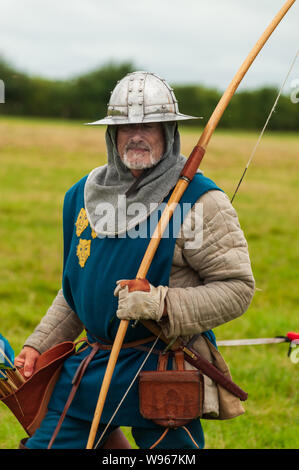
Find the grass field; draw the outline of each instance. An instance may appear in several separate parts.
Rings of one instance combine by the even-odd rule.
[[[61,284],[62,250],[61,212],[64,193],[76,181],[95,167],[105,162],[105,141],[103,129],[84,126],[78,123],[7,118],[1,117],[0,122],[0,227],[1,249],[0,290],[0,330],[10,341],[17,354],[24,341],[45,313]],[[299,225],[298,212],[299,190],[299,136],[292,134],[265,134],[234,203],[243,229],[248,241],[257,290],[249,310],[240,318],[214,330],[218,339],[273,337],[291,331],[299,331]],[[269,449],[298,448],[299,440],[298,393],[298,364],[293,363],[287,355],[288,344],[220,348],[230,366],[234,381],[249,393],[245,414],[230,421],[202,421],[206,438],[206,448],[245,449]],[[228,132],[215,131],[201,169],[231,196],[257,139],[258,133]],[[16,448],[24,432],[11,413],[0,402],[0,449]],[[182,151],[186,156],[190,153],[199,136],[193,129],[182,130]]]

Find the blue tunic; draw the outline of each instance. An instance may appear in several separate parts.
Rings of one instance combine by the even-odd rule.
[[[64,246],[63,291],[65,299],[84,324],[90,341],[94,342],[96,337],[112,343],[120,323],[116,315],[118,299],[113,295],[117,280],[135,278],[152,233],[155,228],[152,223],[155,213],[151,216],[137,228],[139,234],[144,235],[136,238],[136,228],[127,233],[125,237],[96,237],[84,215],[84,188],[87,177],[86,175],[66,193],[63,212]],[[162,285],[168,286],[176,237],[187,212],[202,194],[210,190],[219,189],[214,182],[200,174],[196,174],[186,190],[167,230],[162,238],[147,275],[149,282],[155,286]],[[99,351],[88,367],[75,397],[67,414],[72,417],[92,421],[101,385],[109,357],[110,351]],[[146,355],[146,352],[130,348],[121,350],[114,372],[100,422],[108,422]],[[90,347],[66,360],[50,401],[49,409],[62,412],[71,388],[71,381],[81,360],[91,351]],[[143,418],[139,412],[138,399],[138,379],[134,384],[112,422],[113,425],[144,427],[157,427],[154,423]],[[124,342],[150,337],[151,333],[139,322],[135,328],[129,326]],[[157,355],[151,354],[142,370],[155,370],[157,366]],[[215,344],[214,332],[210,331],[206,333]],[[159,341],[155,347],[164,350],[165,344]],[[166,203],[170,195],[162,201]],[[156,212],[161,214],[160,206]]]

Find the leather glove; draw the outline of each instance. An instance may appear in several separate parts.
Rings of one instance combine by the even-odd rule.
[[[121,280],[117,281],[117,286],[113,294],[119,298],[118,305],[118,309],[116,313],[117,317],[121,320],[137,320],[142,319],[159,321],[166,312],[165,298],[169,287],[163,286],[154,287],[145,279],[134,279],[132,280]]]

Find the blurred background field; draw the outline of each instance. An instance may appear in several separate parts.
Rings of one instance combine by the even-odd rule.
[[[0,317],[1,333],[9,339],[17,354],[25,341],[46,311],[60,287],[62,263],[62,207],[64,194],[69,187],[92,169],[106,162],[104,129],[82,126],[84,122],[1,116],[0,121],[0,227],[1,249],[0,290]],[[241,225],[248,241],[257,290],[250,308],[241,318],[215,329],[216,338],[221,339],[272,337],[285,334],[289,331],[299,331],[299,225],[298,212],[299,190],[299,133],[266,132],[234,202]],[[222,347],[221,351],[230,366],[234,381],[249,393],[245,415],[229,421],[202,421],[206,438],[206,448],[247,449],[298,448],[299,440],[298,393],[298,364],[293,363],[287,355],[288,344],[234,347]],[[220,129],[216,131],[200,168],[231,197],[258,136],[257,131],[236,131]],[[10,412],[0,402],[0,449],[15,448],[25,433]],[[187,156],[197,141],[201,130],[188,127],[181,130],[182,152]],[[124,429],[130,438],[130,429]]]

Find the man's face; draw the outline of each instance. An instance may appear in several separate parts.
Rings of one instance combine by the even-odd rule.
[[[142,170],[156,165],[163,155],[164,151],[165,143],[163,128],[161,123],[146,123],[142,124],[137,124],[119,125],[117,132],[117,146],[118,152],[122,161],[129,169],[138,170]]]

